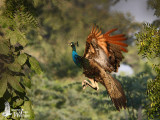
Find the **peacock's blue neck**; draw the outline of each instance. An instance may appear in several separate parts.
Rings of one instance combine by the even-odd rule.
[[[72,49],[72,57],[74,62],[77,66],[81,67],[81,65],[80,56],[77,54],[75,46],[73,46]]]
[[[74,45],[72,48],[72,52],[75,51],[76,53],[76,47]]]

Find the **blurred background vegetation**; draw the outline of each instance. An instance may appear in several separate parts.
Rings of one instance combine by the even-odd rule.
[[[143,35],[146,27],[141,23],[135,22],[132,15],[110,10],[110,8],[119,2],[119,0],[42,0],[21,0],[27,3],[31,3],[35,7],[28,6],[28,10],[24,11],[25,12],[30,11],[36,19],[33,24],[39,27],[27,27],[23,28],[26,38],[29,42],[24,49],[24,52],[34,56],[39,62],[43,72],[41,75],[32,75],[31,80],[31,89],[26,88],[28,92],[27,94],[32,102],[32,108],[33,108],[36,120],[134,120],[159,119],[160,117],[157,111],[160,111],[159,105],[160,101],[159,97],[154,99],[155,100],[159,99],[155,105],[155,109],[148,112],[148,107],[153,101],[147,97],[147,82],[155,79],[159,80],[157,70],[159,67],[155,70],[153,66],[159,65],[159,55],[154,61],[150,60],[152,56],[150,58],[141,51],[149,52],[145,50],[149,47],[151,42],[148,42],[144,49],[141,49],[145,43],[144,39],[147,40],[147,34],[152,34],[150,32]],[[123,54],[125,58],[122,63],[122,64],[132,68],[134,74],[128,75],[127,72],[120,72],[118,76],[114,75],[122,84],[127,97],[127,104],[128,108],[119,112],[114,108],[104,87],[100,85],[100,90],[97,92],[88,87],[84,92],[82,89],[81,81],[86,79],[82,73],[82,70],[73,63],[71,53],[71,49],[66,43],[73,41],[79,41],[79,46],[77,49],[78,54],[83,56],[85,45],[85,41],[90,31],[93,24],[97,24],[101,29],[103,33],[114,28],[118,28],[118,31],[114,34],[123,33],[128,37],[127,43],[129,44],[128,53]],[[160,41],[159,34],[160,19],[153,21],[152,25],[156,26],[155,31],[150,37],[152,41],[152,36],[156,35],[157,45]],[[148,0],[148,7],[156,10],[155,13],[158,17],[160,13],[158,5],[159,0]],[[135,36],[136,32],[143,31],[140,33]],[[154,28],[150,27],[146,30],[151,30]],[[150,50],[151,54],[155,52],[154,50]],[[1,3],[1,8],[5,5]],[[12,0],[17,2],[20,0]],[[142,56],[137,54],[142,53]],[[154,44],[151,49],[155,47]],[[158,45],[157,50],[160,49]],[[5,9],[1,9],[2,12]]]

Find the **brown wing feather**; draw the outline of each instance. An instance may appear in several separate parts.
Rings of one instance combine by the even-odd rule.
[[[91,65],[93,69],[91,71],[92,73],[90,74],[94,74],[94,77],[97,82],[99,82],[105,86],[106,90],[107,90],[109,95],[117,110],[119,110],[123,108],[126,108],[126,103],[127,101],[122,87],[120,83],[108,73],[106,72],[105,71],[96,61],[92,60],[90,60],[90,67]]]
[[[122,51],[126,52],[128,51],[124,48],[122,47],[127,47],[128,45],[124,43],[121,42],[126,40],[128,39],[124,37],[126,36],[122,34],[111,36],[110,37],[110,33],[111,33],[117,30],[118,29],[112,29],[114,30],[110,30],[110,31],[105,33],[104,35],[105,41],[111,44],[115,44],[119,46],[121,50]]]
[[[128,45],[122,42],[126,40],[126,39],[124,34],[121,34],[110,36],[110,32],[111,33],[117,30],[118,29],[113,29],[109,31],[104,34],[101,34],[101,30],[99,30],[99,28],[95,26],[95,28],[93,25],[91,32],[88,37],[86,41],[86,46],[85,51],[83,57],[92,58],[96,57],[96,51],[95,49],[93,53],[93,48],[96,49],[102,49],[106,55],[108,57],[106,57],[107,59],[103,61],[106,63],[106,66],[102,66],[103,68],[109,72],[113,72],[111,71],[117,72],[120,62],[123,58],[122,51],[124,52],[128,52],[127,51],[125,47],[129,46]],[[93,45],[93,40],[94,42],[97,45]],[[97,56],[100,57],[104,57],[102,56]]]

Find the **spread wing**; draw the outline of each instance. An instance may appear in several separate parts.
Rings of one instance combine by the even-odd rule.
[[[100,31],[96,26],[94,28],[94,25],[86,41],[86,46],[85,51],[83,57],[84,57],[88,59],[93,59],[103,68],[107,71],[110,72],[115,71],[113,72],[117,72],[119,65],[120,67],[120,62],[121,62],[123,58],[122,51],[124,52],[128,52],[127,51],[125,47],[129,46],[128,45],[122,42],[126,40],[126,39],[124,34],[121,34],[110,36],[110,32],[111,33],[117,30],[118,29],[113,29],[109,31],[104,34],[101,33],[101,29]]]

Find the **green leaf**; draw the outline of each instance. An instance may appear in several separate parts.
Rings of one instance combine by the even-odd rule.
[[[23,111],[24,109],[25,114],[25,118],[33,120],[34,118],[34,113],[32,107],[31,101],[25,101],[23,106],[22,107]]]
[[[1,88],[0,93],[0,98],[3,97],[4,94],[6,90],[7,86],[6,74],[3,74],[1,79],[0,80],[0,90]]]
[[[31,80],[26,76],[24,77],[23,78],[24,85],[26,85],[29,89],[31,86]]]
[[[40,67],[39,64],[39,63],[35,58],[31,57],[29,59],[30,66],[31,64],[31,69],[35,71],[36,73],[40,74],[42,72]]]
[[[28,42],[28,40],[22,37],[18,40],[18,43],[22,45],[22,46],[26,46],[26,45]]]
[[[27,58],[27,55],[23,53],[24,54],[20,54],[17,59],[18,63],[21,65],[22,65],[26,62]]]
[[[15,45],[17,42],[16,35],[14,33],[14,36],[13,34],[11,38],[10,36],[10,41],[11,45]]]
[[[2,54],[7,55],[9,52],[9,47],[4,43],[0,43],[0,54]]]
[[[19,32],[18,31],[17,37],[19,45],[20,43],[23,47],[24,46],[28,43],[28,41],[23,33]]]
[[[24,100],[20,98],[18,98],[12,102],[14,103],[12,104],[13,108],[17,108],[15,107],[20,106],[23,104]]]
[[[10,39],[11,45],[15,45],[17,42],[23,46],[25,46],[28,42],[28,41],[23,33],[18,30],[13,31],[9,30],[7,32],[7,38]]]
[[[15,45],[17,42],[17,38],[16,34],[17,36],[16,31],[8,30],[6,30],[7,34],[6,38],[7,36],[8,40],[9,38],[10,40],[11,45]]]
[[[20,64],[17,62],[15,62],[13,63],[8,66],[9,70],[13,71],[14,72],[20,72],[21,68]]]
[[[24,92],[24,87],[23,89],[19,82],[20,81],[20,77],[18,76],[14,76],[8,75],[7,78],[8,83],[12,86],[10,87],[12,87],[16,90],[20,92]]]

